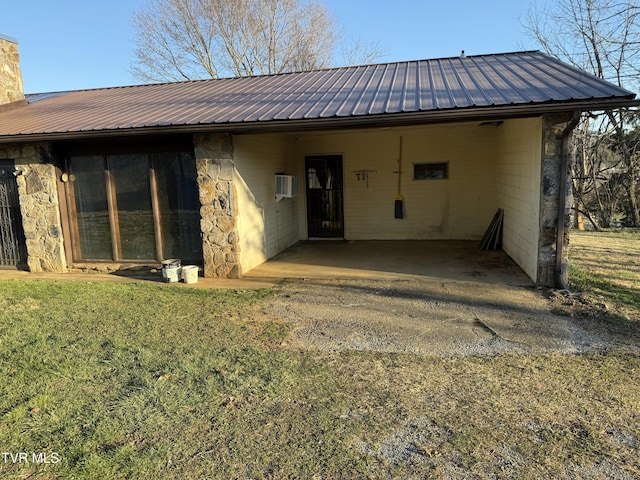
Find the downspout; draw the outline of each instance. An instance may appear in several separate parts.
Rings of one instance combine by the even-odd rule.
[[[581,111],[574,111],[572,118],[565,128],[562,133],[562,149],[560,170],[559,192],[556,237],[556,251],[554,275],[555,287],[561,289],[568,290],[562,267],[562,262],[564,247],[565,223],[566,200],[568,187],[567,182],[569,171],[569,149],[573,131],[579,122],[581,115]]]

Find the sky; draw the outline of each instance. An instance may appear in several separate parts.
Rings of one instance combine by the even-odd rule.
[[[134,46],[134,38],[131,22],[132,14],[148,0],[23,0],[19,2],[0,0],[0,35],[18,40],[25,93],[34,93],[131,85],[141,83],[130,74]],[[353,35],[369,42],[377,42],[384,55],[379,61],[388,62],[457,56],[464,50],[467,55],[510,52],[538,48],[525,34],[523,19],[531,1],[521,0],[323,0],[337,21],[337,28],[345,38]]]

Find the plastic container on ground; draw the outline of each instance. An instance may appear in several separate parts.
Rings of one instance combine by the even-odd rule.
[[[162,271],[163,281],[168,282],[178,282],[180,279],[181,263],[181,259],[168,259],[162,261]]]
[[[192,265],[186,265],[182,267],[182,276],[184,283],[188,284],[192,284],[197,283],[198,279],[198,270],[199,272],[198,266]]]

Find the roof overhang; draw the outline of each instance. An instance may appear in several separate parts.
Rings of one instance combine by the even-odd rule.
[[[329,130],[410,126],[460,122],[500,120],[536,117],[550,114],[605,111],[640,106],[640,100],[619,97],[612,99],[598,99],[567,102],[515,105],[476,108],[460,108],[400,113],[287,120],[277,120],[246,122],[168,125],[98,130],[90,130],[59,132],[49,132],[13,135],[0,135],[0,143],[44,142],[49,141],[100,138],[123,136],[137,136],[178,133],[206,133],[223,132],[233,134],[241,134]]]

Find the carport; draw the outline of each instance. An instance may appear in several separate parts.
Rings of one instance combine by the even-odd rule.
[[[489,284],[499,284],[517,286],[532,286],[532,281],[504,251],[481,251],[478,241],[447,240],[390,240],[372,241],[306,241],[300,242],[245,274],[249,278],[299,278],[320,279],[327,278],[344,279],[397,280],[420,278],[466,281]]]

